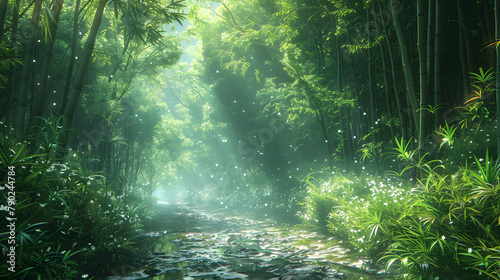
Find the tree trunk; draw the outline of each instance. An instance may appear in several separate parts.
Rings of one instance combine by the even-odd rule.
[[[493,16],[492,17],[492,12],[493,10],[490,4],[486,1],[483,4],[483,9],[484,13],[483,14],[485,18],[487,34],[486,33],[487,39],[485,42],[491,43],[495,37],[495,20]],[[496,54],[494,49],[491,49],[487,50],[489,55],[488,58],[490,64],[492,68],[495,63],[495,56]]]
[[[425,140],[429,134],[429,120],[428,111],[424,110],[430,105],[429,100],[427,68],[427,64],[426,35],[426,29],[425,10],[426,12],[425,4],[425,0],[418,0],[417,5],[417,26],[418,30],[417,34],[418,38],[417,47],[418,45],[419,63],[420,87],[420,114],[419,145],[420,149],[425,149]]]
[[[59,143],[59,156],[63,156],[65,153],[69,138],[69,129],[71,128],[75,111],[83,90],[85,78],[86,75],[92,60],[92,56],[98,32],[102,21],[104,9],[106,5],[106,1],[100,0],[94,18],[88,37],[84,45],[84,49],[81,58],[80,67],[68,98],[68,102],[63,115],[63,128],[65,130],[61,140]]]
[[[434,93],[434,83],[433,79],[434,75],[434,50],[435,28],[435,0],[429,0],[428,7],[428,14],[427,37],[427,61],[426,65],[427,67],[427,72],[428,80],[427,78],[428,86],[428,91],[429,97],[433,97]],[[430,100],[433,98],[430,98],[429,103],[433,103],[434,100]]]
[[[17,139],[22,139],[25,135],[25,130],[28,94],[30,70],[32,70],[33,57],[32,55],[36,40],[36,35],[38,30],[41,10],[42,6],[42,0],[36,0],[33,12],[30,28],[30,32],[27,44],[25,48],[25,54],[23,62],[23,68],[20,87],[18,94],[19,99],[16,106],[17,119],[16,120],[15,134]]]
[[[73,77],[74,67],[76,58],[77,44],[78,22],[79,16],[78,18],[79,13],[81,0],[77,0],[75,5],[75,9],[73,21],[73,32],[71,46],[71,50],[70,61],[67,74],[66,79],[65,87],[63,92],[63,96],[59,110],[59,115],[63,115],[65,108],[67,104],[67,100],[69,95],[72,77]]]
[[[420,121],[419,119],[418,106],[414,90],[413,77],[411,71],[409,56],[402,29],[399,11],[397,9],[398,2],[394,0],[391,0],[391,12],[393,17],[393,21],[400,49],[403,68],[405,78],[407,98],[409,99],[410,104],[413,117],[413,123],[415,127],[418,127]]]
[[[318,66],[317,72],[320,76],[324,68],[324,56],[323,56],[321,40],[319,37],[322,36],[322,33],[317,31],[313,23],[311,22],[312,37],[314,42],[314,46],[317,57],[318,64],[317,68]]]
[[[1,42],[3,37],[4,27],[6,16],[8,8],[8,0],[0,0],[0,42]]]
[[[12,65],[9,68],[9,75],[7,87],[6,110],[6,114],[5,119],[7,125],[12,126],[14,125],[11,120],[12,110],[11,110],[13,103],[13,96],[15,91],[16,71],[16,66]],[[17,56],[17,32],[19,20],[19,10],[20,0],[16,0],[13,10],[12,20],[11,37],[11,48],[13,48],[16,56]]]
[[[470,77],[469,73],[472,72],[472,63],[471,42],[470,33],[465,21],[466,16],[464,13],[464,0],[458,0],[457,5],[459,20],[460,57],[464,91],[464,95],[471,94]]]
[[[373,75],[371,55],[371,35],[370,24],[369,7],[366,7],[366,21],[367,19],[366,28],[368,46],[367,50],[368,70],[368,80],[370,105],[370,109],[369,130],[372,131],[376,129],[375,112],[376,114],[375,93],[373,81]],[[378,149],[374,149],[374,155],[373,162],[375,163],[375,167],[377,174],[380,174],[379,164],[378,163],[379,159],[378,154]],[[375,132],[371,138],[373,145],[377,145],[377,137]]]
[[[52,12],[52,19],[49,24],[49,36],[47,39],[48,41],[45,47],[45,54],[42,67],[40,79],[40,84],[38,93],[38,97],[35,103],[35,105],[32,115],[31,113],[32,123],[29,132],[30,135],[35,135],[38,133],[40,126],[42,122],[41,119],[43,115],[46,103],[46,100],[48,89],[49,70],[52,57],[54,43],[59,21],[59,17],[64,4],[64,0],[56,0]]]
[[[469,68],[469,72],[476,72],[473,57],[473,53],[472,38],[470,30],[466,20],[471,16],[466,15],[464,10],[464,5],[466,4],[465,0],[457,0],[457,4],[459,19],[460,24],[459,24],[461,32],[463,33],[465,41],[467,60]],[[442,17],[443,12],[441,11],[439,12],[441,13],[440,17]],[[440,5],[442,6],[443,1]],[[443,26],[443,23],[440,24]]]
[[[463,32],[462,33],[459,27],[458,33],[459,41],[460,62],[461,68],[462,80],[463,86],[462,84],[463,91],[461,95],[457,96],[456,100],[463,104],[464,100],[464,99],[467,95],[472,93],[471,85],[470,81],[469,66],[468,67],[467,57],[465,49],[466,48],[465,43]]]
[[[496,104],[496,108],[497,112],[500,112],[500,56],[500,48],[496,48],[496,100],[497,100]],[[495,5],[494,9],[495,15],[495,36],[497,41],[500,40],[500,0],[495,0]],[[497,113],[497,157],[500,158],[500,118]]]
[[[397,106],[398,110],[398,115],[400,122],[399,126],[401,131],[401,136],[405,139],[409,139],[407,134],[407,130],[405,126],[404,127],[405,121],[403,103],[402,103],[397,87],[396,71],[394,62],[394,58],[391,47],[390,41],[388,37],[388,33],[384,24],[382,24],[383,30],[385,36],[385,40],[389,57],[390,64],[391,68],[393,87],[394,92]],[[382,15],[381,5],[379,5],[379,13]]]
[[[443,31],[443,26],[442,17],[443,13],[442,4],[442,0],[436,0],[436,4],[435,8],[436,16],[435,44],[434,77],[434,105],[438,106],[443,104],[442,69]],[[443,109],[437,109],[435,115],[435,127],[439,127],[443,122]]]
[[[388,118],[392,121],[394,117],[391,106],[390,97],[388,74],[389,69],[387,67],[386,55],[384,49],[385,44],[383,40],[379,44],[379,49],[381,57],[381,61],[383,70],[383,78],[384,88]],[[372,9],[374,16],[374,21],[376,29],[377,36],[381,36],[380,27],[378,21],[378,17],[382,15],[380,14],[377,16],[374,6],[376,4],[372,5]],[[391,133],[390,139],[395,139],[394,127],[393,124],[389,125]]]
[[[345,109],[343,105],[340,105],[341,131],[341,138],[343,143],[344,161],[345,169],[348,173],[349,169],[349,162],[352,158],[352,148],[350,136],[350,128],[348,120],[348,114],[345,113]],[[339,42],[341,36],[336,36],[336,44],[338,65],[338,90],[342,95],[342,99],[344,99],[344,86],[343,63],[343,58]]]

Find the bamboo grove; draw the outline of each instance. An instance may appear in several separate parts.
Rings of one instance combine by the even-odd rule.
[[[493,69],[496,65],[495,12],[493,2],[447,1],[356,1],[293,2],[259,1],[246,4],[229,2],[211,21],[201,19],[200,11],[210,6],[206,3],[196,3],[183,11],[193,22],[187,33],[202,40],[204,61],[199,62],[203,67],[196,75],[204,77],[205,84],[215,83],[221,78],[244,77],[252,85],[249,90],[261,98],[269,97],[257,110],[278,114],[292,129],[305,126],[312,131],[297,136],[295,146],[306,146],[304,134],[313,146],[321,146],[331,172],[337,161],[343,162],[343,170],[355,170],[354,164],[368,159],[374,168],[385,165],[384,155],[396,139],[411,140],[412,147],[437,155],[442,143],[451,140],[448,134],[458,127],[471,127],[495,115],[495,90]],[[109,97],[99,97],[94,88],[96,103],[100,100],[119,111],[102,112],[110,125],[120,110],[129,110],[123,102],[134,85],[134,77],[153,68],[174,65],[176,53],[169,51],[170,58],[165,58],[165,49],[175,48],[162,37],[162,25],[182,20],[181,4],[176,2],[168,4],[147,1],[139,4],[124,1],[73,3],[35,1],[27,4],[2,1],[2,27],[3,73],[2,116],[4,127],[12,128],[16,139],[35,141],[43,129],[42,122],[50,116],[59,121],[60,133],[57,140],[58,158],[67,155],[68,144],[73,150],[89,148],[78,146],[79,138],[70,139],[71,129],[82,130],[73,121],[77,110],[100,77],[107,77]],[[99,141],[99,149],[90,150],[100,158],[111,157],[113,136],[105,133],[108,141]],[[239,13],[248,11],[254,18]],[[498,150],[495,145],[489,148],[491,152]],[[272,101],[271,91],[278,91]],[[31,148],[35,152],[37,146],[33,141]],[[58,24],[61,13],[64,21]]]
[[[68,154],[68,150],[79,151],[81,155],[94,154],[101,158],[107,157],[109,163],[106,170],[110,171],[112,148],[121,138],[111,133],[120,124],[110,118],[126,110],[130,115],[137,108],[125,106],[134,102],[123,97],[131,90],[134,79],[142,75],[155,73],[160,68],[175,64],[180,54],[177,40],[163,34],[164,25],[181,20],[185,17],[176,10],[182,5],[178,2],[164,3],[160,1],[143,3],[131,1],[71,1],[58,1],[50,2],[41,0],[27,3],[19,1],[2,1],[2,56],[2,118],[6,135],[13,129],[12,136],[19,141],[28,141],[30,151],[35,154],[40,152],[52,153],[56,159],[61,160]],[[79,127],[85,122],[74,123],[74,119],[82,117],[77,113],[83,104],[85,115],[95,119],[95,123],[87,127]],[[56,141],[45,147],[39,145],[47,135],[49,123],[53,125]],[[131,141],[126,154],[132,158],[137,157],[143,152],[135,150]],[[127,173],[141,165],[122,158],[123,163],[127,161]],[[71,133],[75,131],[88,133],[77,137],[68,145]],[[147,64],[147,69],[139,69],[139,65]],[[96,84],[107,87],[106,89],[96,88]],[[84,119],[92,123],[92,119]],[[104,168],[101,163],[99,170]]]
[[[24,223],[19,225],[19,244],[23,244],[21,272],[14,276],[29,279],[73,279],[85,272],[98,276],[131,261],[138,252],[139,230],[152,213],[153,192],[161,190],[193,202],[209,201],[240,211],[255,211],[302,223],[316,230],[351,240],[349,244],[364,249],[362,256],[399,265],[399,270],[431,277],[442,272],[417,271],[426,263],[436,267],[441,260],[452,272],[460,254],[478,262],[470,267],[498,280],[500,264],[479,260],[487,254],[497,259],[498,234],[487,230],[498,227],[498,189],[500,130],[498,119],[500,91],[500,0],[227,0],[223,1],[115,0],[0,0],[0,152],[2,185],[7,179],[7,168],[17,168],[20,180],[17,210]],[[367,191],[378,192],[374,177],[384,184],[394,178],[419,187],[418,195],[400,184],[390,192],[411,194],[411,201],[384,208],[385,200],[366,206]],[[443,253],[430,252],[423,261],[404,237],[411,228],[418,228],[423,241],[433,240],[432,249],[441,246]],[[464,231],[457,235],[461,243],[445,242],[437,232],[456,232],[459,225]],[[379,238],[380,243],[356,242],[355,229]],[[347,205],[351,200],[371,211],[368,216]],[[352,229],[341,225],[346,217],[358,217]],[[471,231],[472,227],[480,229],[481,240]],[[397,246],[398,242],[407,244],[408,252]],[[44,262],[51,262],[53,269],[45,269]],[[58,247],[57,258],[48,253]],[[0,234],[2,246],[8,235]]]
[[[488,130],[494,129],[496,89],[494,84],[496,63],[495,10],[494,1],[364,1],[259,1],[246,4],[237,2],[224,5],[213,21],[196,19],[192,14],[200,9],[195,7],[190,13],[203,41],[203,73],[209,83],[216,83],[220,77],[244,77],[257,98],[267,96],[261,110],[275,116],[279,115],[295,133],[293,147],[300,146],[312,159],[320,156],[307,150],[306,146],[323,147],[320,154],[325,155],[331,172],[342,164],[342,170],[358,170],[363,162],[372,163],[370,169],[386,170],[387,155],[397,139],[411,142],[411,147],[435,158],[443,157],[443,146],[459,136],[468,134],[467,130],[489,122]],[[491,138],[490,152],[497,153],[496,142]]]

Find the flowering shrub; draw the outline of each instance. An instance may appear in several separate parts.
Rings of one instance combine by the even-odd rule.
[[[304,203],[304,210],[300,213],[303,223],[311,229],[343,239],[347,246],[358,251],[359,255],[371,259],[376,259],[390,243],[390,238],[394,222],[404,215],[410,202],[407,198],[409,192],[397,178],[384,178],[368,176],[351,181],[341,176],[332,176],[326,181],[322,181],[319,186],[310,185],[308,189],[308,195]]]

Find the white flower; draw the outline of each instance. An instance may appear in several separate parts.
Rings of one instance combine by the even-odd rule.
[[[472,253],[472,248],[468,248],[468,253]]]

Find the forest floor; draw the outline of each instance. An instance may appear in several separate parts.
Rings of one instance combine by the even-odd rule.
[[[271,219],[249,219],[233,215],[228,211],[197,208],[191,205],[179,203],[175,204],[159,204],[158,213],[149,227],[155,230],[143,233],[157,241],[153,254],[142,257],[138,263],[141,267],[125,276],[108,276],[105,280],[132,279],[175,280],[186,279],[206,280],[211,279],[266,279],[281,280],[352,279],[387,279],[385,272],[372,269],[364,269],[363,261],[349,259],[349,250],[343,249],[341,241],[331,238],[327,238],[318,234],[279,225]]]

